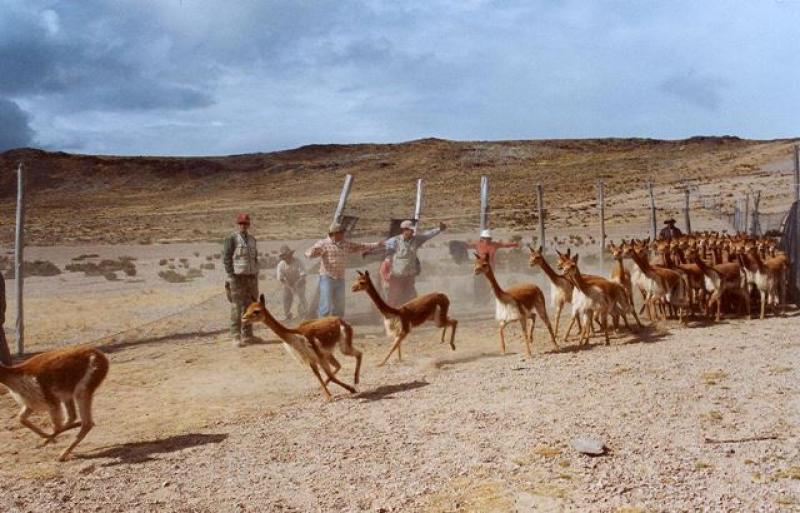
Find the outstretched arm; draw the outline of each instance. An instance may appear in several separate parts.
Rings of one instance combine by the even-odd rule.
[[[307,258],[317,258],[323,255],[323,245],[325,241],[318,241],[310,248],[304,253]]]

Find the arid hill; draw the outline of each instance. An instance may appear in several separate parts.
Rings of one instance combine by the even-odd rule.
[[[696,137],[684,140],[615,139],[467,142],[427,139],[397,144],[312,145],[286,151],[217,157],[128,157],[75,155],[28,149],[13,150],[0,154],[0,243],[12,242],[16,164],[22,160],[27,170],[28,212],[27,244],[41,245],[92,242],[142,242],[219,239],[228,231],[235,211],[246,210],[254,213],[256,234],[262,238],[295,239],[320,235],[330,220],[345,174],[356,176],[347,211],[360,216],[359,233],[382,234],[388,218],[412,214],[415,178],[426,178],[424,217],[432,222],[442,218],[458,228],[473,227],[477,219],[480,175],[490,176],[492,208],[499,210],[494,223],[518,230],[533,227],[534,184],[543,183],[550,219],[572,221],[583,212],[567,208],[594,200],[596,180],[605,180],[609,197],[642,187],[648,178],[662,186],[686,180],[699,184],[762,173],[761,166],[790,156],[793,140],[755,141],[729,137]]]

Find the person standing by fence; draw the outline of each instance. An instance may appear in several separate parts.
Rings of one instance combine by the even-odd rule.
[[[436,228],[415,235],[414,223],[408,219],[400,224],[401,234],[391,238],[386,243],[386,249],[392,259],[387,298],[386,302],[391,306],[399,306],[416,297],[417,293],[415,286],[416,277],[421,271],[420,262],[416,251],[426,242],[446,229],[446,225],[442,223]]]
[[[493,241],[490,229],[485,229],[481,231],[479,241],[467,241],[467,247],[473,249],[477,254],[483,258],[488,256],[490,267],[495,268],[497,250],[503,248],[517,248],[520,246],[519,242],[513,241]],[[490,294],[490,290],[488,282],[483,275],[475,275],[473,279],[474,302],[477,304],[482,304],[488,301]]]
[[[345,240],[345,231],[343,225],[336,223],[332,223],[329,228],[328,237],[320,240],[305,252],[306,258],[321,258],[319,286],[320,297],[318,311],[319,317],[332,316],[344,317],[345,309],[345,273],[348,255],[355,253],[367,252],[378,248],[384,245],[384,241],[373,243],[357,243]]]
[[[294,257],[294,251],[285,245],[280,248],[279,257],[280,260],[276,268],[277,278],[281,284],[283,293],[283,307],[286,320],[292,320],[292,316],[291,310],[294,299],[296,296],[298,306],[297,310],[298,318],[303,319],[307,316],[307,306],[305,294],[305,270],[299,259]]]
[[[669,240],[680,237],[682,234],[681,230],[675,226],[676,222],[675,218],[671,218],[664,221],[666,227],[662,229],[659,235],[661,239]]]
[[[252,324],[242,325],[241,318],[248,305],[258,297],[258,255],[255,238],[248,232],[251,222],[249,214],[242,213],[237,216],[236,222],[238,229],[224,240],[223,261],[226,273],[226,288],[230,293],[229,298],[231,305],[231,315],[230,331],[234,345],[240,347],[254,340]]]

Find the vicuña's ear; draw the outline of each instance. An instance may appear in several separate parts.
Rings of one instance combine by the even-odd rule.
[[[369,275],[369,271],[367,270],[364,271],[364,276],[367,277],[371,276]]]
[[[356,271],[358,275],[359,276],[363,276],[363,273],[361,271],[357,270]]]
[[[575,264],[577,265],[579,258],[579,254],[576,253],[572,259]]]
[[[539,252],[541,253],[543,251],[543,247],[541,244],[538,249]]]
[[[265,306],[265,295],[263,294],[261,294],[259,298],[259,303],[263,306]],[[255,298],[253,298],[253,302],[255,302]]]

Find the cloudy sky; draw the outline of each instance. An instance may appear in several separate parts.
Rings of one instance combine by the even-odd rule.
[[[276,150],[312,143],[396,142],[431,136],[462,140],[630,136],[680,138],[701,134],[769,138],[800,136],[800,0],[617,1],[613,0],[389,0],[383,1],[165,0],[0,0],[0,150],[26,145],[80,153],[190,155],[223,154]]]

